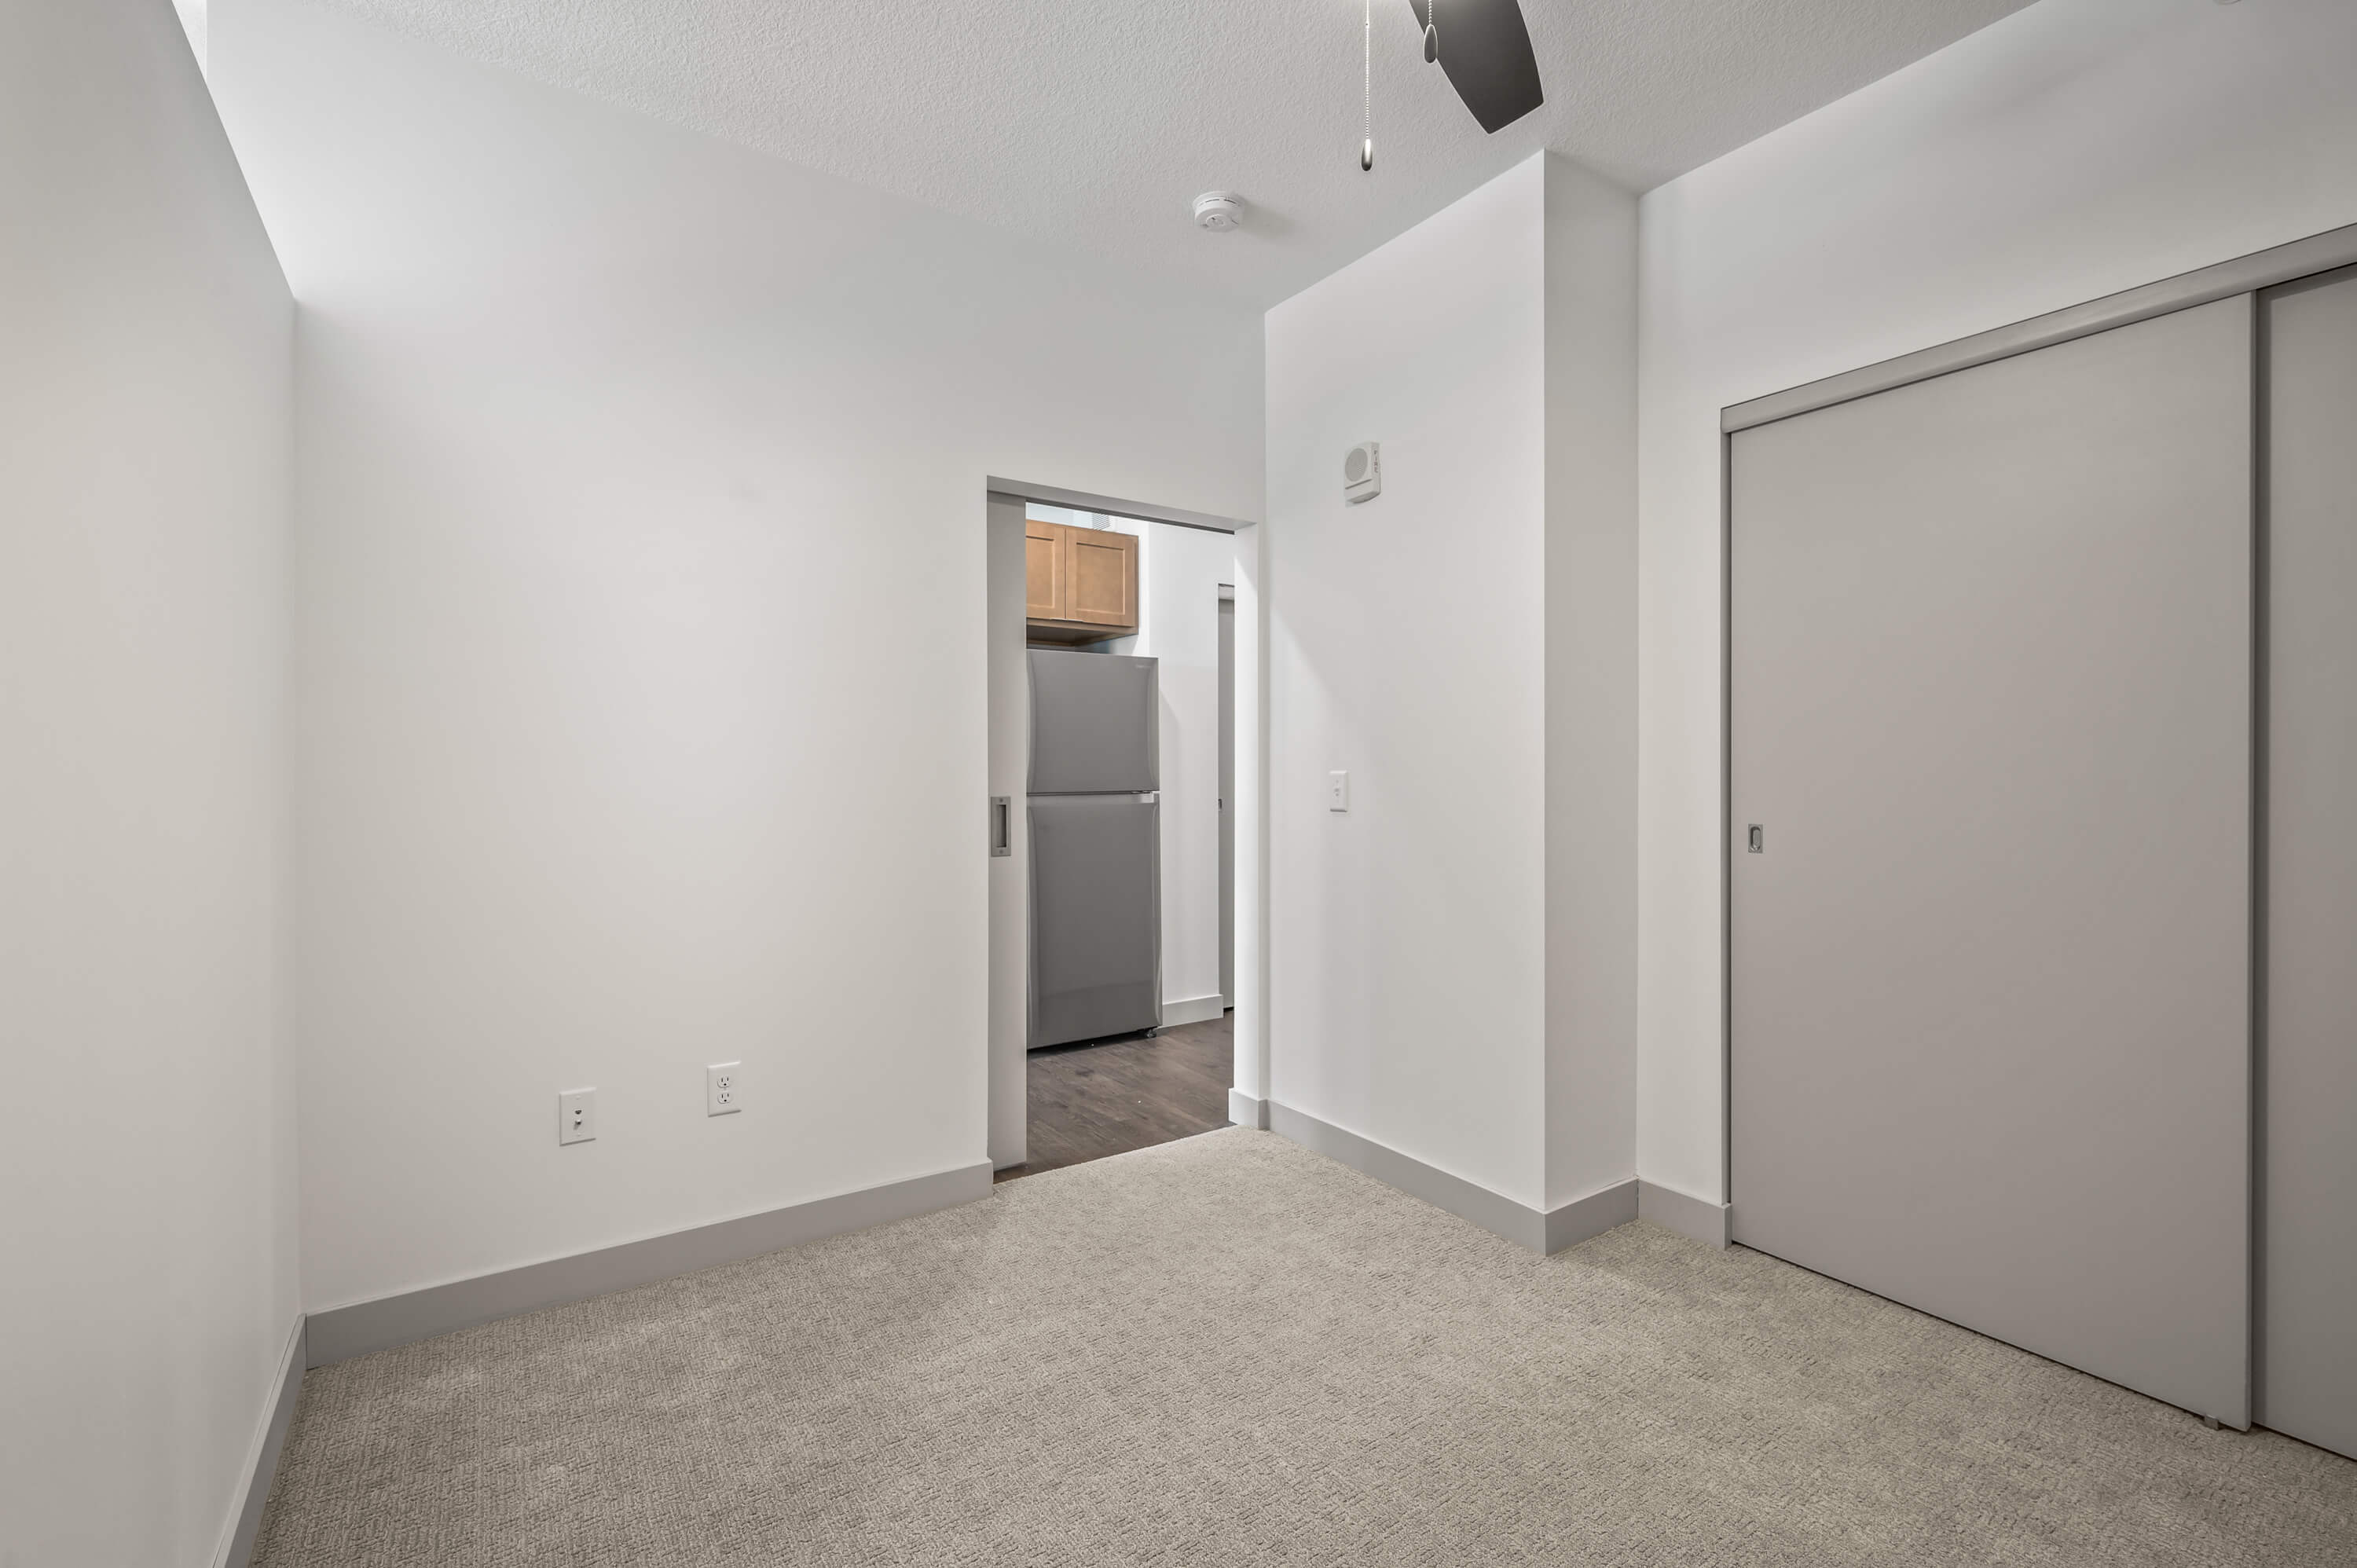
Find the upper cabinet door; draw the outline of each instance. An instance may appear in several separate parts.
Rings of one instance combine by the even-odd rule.
[[[1066,608],[1062,619],[1093,624],[1129,626],[1137,625],[1138,542],[1136,536],[1108,531],[1069,529],[1065,585]]]
[[[1027,520],[1026,533],[1027,618],[1058,620],[1067,618],[1068,550],[1062,536],[1069,532],[1052,523]]]

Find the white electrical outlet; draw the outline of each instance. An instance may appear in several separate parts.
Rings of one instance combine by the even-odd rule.
[[[731,1062],[707,1066],[707,1115],[716,1116],[737,1112],[743,1109],[743,1091],[740,1063]]]
[[[559,1144],[565,1144],[594,1140],[596,1136],[595,1088],[559,1092]]]
[[[1350,777],[1347,770],[1336,770],[1329,773],[1328,809],[1335,812],[1347,812],[1350,809]]]

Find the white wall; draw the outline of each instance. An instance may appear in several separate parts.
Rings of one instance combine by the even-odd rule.
[[[182,25],[199,71],[205,68],[207,55],[206,23],[206,0],[173,0],[174,8]]]
[[[985,476],[994,472],[1247,518],[1259,511],[1259,322],[1012,237],[453,57],[300,0],[213,0],[210,74],[301,304],[299,724],[307,1304],[317,1309],[981,1161],[985,1153]],[[598,1140],[556,1146],[554,1095],[587,1084],[599,1092]],[[745,1061],[748,1112],[704,1117],[703,1064]]]
[[[1626,950],[1633,939],[1633,199],[1570,165],[1541,156],[1269,313],[1267,324],[1270,933],[1270,1083],[1275,1101],[1539,1209],[1629,1176],[1633,1048]],[[1351,445],[1383,443],[1383,493],[1347,506],[1338,474]],[[1351,811],[1327,810],[1327,776],[1350,771]],[[1615,876],[1585,905],[1564,894],[1582,878]]]
[[[1271,1094],[1282,1103],[1535,1208],[1543,1201],[1544,507],[1544,163],[1535,157],[1267,314],[1269,684]],[[1344,453],[1370,438],[1382,442],[1385,488],[1375,500],[1347,506],[1339,479]],[[1327,810],[1327,776],[1350,771],[1351,811]]]
[[[1141,586],[1142,629],[1135,651],[1157,659],[1161,714],[1160,730],[1163,935],[1162,989],[1165,1004],[1191,1004],[1196,1013],[1220,1010],[1218,603],[1220,585],[1234,582],[1235,543],[1229,534],[1162,523],[1146,523]]]
[[[1636,581],[1637,203],[1632,196],[1560,157],[1546,166],[1546,638],[1547,1115],[1546,1208],[1558,1207],[1629,1178],[1634,1168],[1637,929]]]
[[[1718,410],[1724,405],[2357,220],[2357,6],[2341,0],[2261,0],[2225,8],[2203,0],[2045,0],[1904,70],[1645,196],[1641,216],[1640,1171],[1648,1178],[1714,1200],[1721,1195],[1720,533]]]
[[[171,7],[146,0],[7,0],[0,62],[0,1562],[29,1568],[211,1565],[225,1544],[297,1317],[293,1064],[281,1025],[285,618],[292,303]]]

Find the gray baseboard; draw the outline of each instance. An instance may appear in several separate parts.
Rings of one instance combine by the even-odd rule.
[[[1265,1104],[1269,1130],[1535,1251],[1550,1254],[1637,1217],[1637,1189],[1633,1177],[1547,1212],[1537,1209],[1272,1100]]]
[[[1545,1251],[1552,1254],[1639,1218],[1639,1187],[1633,1176],[1547,1211],[1544,1217]]]
[[[1730,1243],[1730,1206],[1696,1197],[1641,1178],[1638,1185],[1638,1217],[1717,1248],[1726,1249]]]
[[[1231,1122],[1236,1125],[1263,1130],[1269,1129],[1268,1102],[1255,1098],[1238,1089],[1231,1088],[1229,1098]]]
[[[319,1366],[509,1316],[567,1304],[771,1252],[790,1246],[945,1208],[990,1195],[993,1169],[987,1160],[938,1173],[314,1314],[307,1320],[310,1366]]]
[[[1160,1008],[1161,1026],[1171,1027],[1219,1018],[1227,1010],[1224,996],[1215,993],[1207,996],[1164,1002]]]
[[[251,1562],[262,1520],[297,1403],[307,1362],[305,1321],[298,1317],[283,1357],[269,1412],[262,1428],[242,1504],[216,1568],[246,1568]]]

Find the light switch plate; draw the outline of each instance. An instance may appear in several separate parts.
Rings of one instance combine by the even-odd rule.
[[[1347,770],[1335,770],[1329,774],[1328,799],[1329,811],[1346,813],[1350,809],[1350,778]]]
[[[707,1066],[707,1116],[716,1116],[738,1112],[743,1109],[742,1097],[741,1063],[731,1062]]]
[[[595,1088],[559,1092],[559,1144],[565,1144],[594,1140],[596,1136]]]

